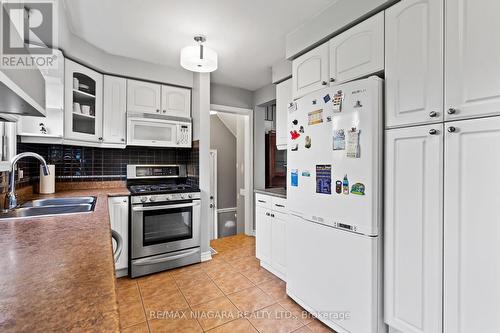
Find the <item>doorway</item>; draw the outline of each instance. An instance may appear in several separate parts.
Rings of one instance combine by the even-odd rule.
[[[210,142],[211,154],[211,176],[210,205],[211,211],[210,218],[211,238],[215,239],[243,233],[253,236],[253,210],[251,209],[253,202],[252,190],[253,186],[253,167],[252,158],[253,153],[252,122],[252,110],[218,105],[212,105],[210,113],[211,138]]]

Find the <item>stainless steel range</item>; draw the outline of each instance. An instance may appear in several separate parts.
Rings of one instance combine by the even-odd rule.
[[[201,262],[200,237],[200,195],[199,190],[186,184],[187,175],[185,165],[127,165],[127,184],[131,194],[130,260],[129,265],[129,275],[133,278],[185,265]]]

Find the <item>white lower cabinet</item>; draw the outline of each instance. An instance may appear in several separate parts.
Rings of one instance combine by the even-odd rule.
[[[492,117],[386,131],[385,221],[385,321],[391,328],[391,332],[415,333],[500,332],[500,261],[497,256],[500,251],[500,204],[500,172],[500,117]]]
[[[260,194],[256,194],[256,210],[255,214],[256,222],[256,256],[261,262],[261,266],[268,270],[275,275],[284,280],[286,279],[286,222],[288,215],[286,211],[286,199],[279,198]]]
[[[123,246],[121,254],[119,258],[118,262],[115,263],[115,268],[117,272],[117,275],[122,276],[127,275],[128,261],[128,242],[129,220],[129,197],[123,196],[125,197],[109,197],[108,202],[108,206],[111,229],[114,230],[120,234],[123,240]],[[116,248],[116,244],[113,239],[113,252]]]
[[[500,225],[499,221],[500,211],[500,172],[500,116],[473,120],[446,123],[445,153],[444,242],[444,333],[469,332],[493,333],[500,332]]]
[[[385,321],[390,327],[406,333],[435,333],[442,332],[442,294],[443,220],[442,216],[443,206],[443,124],[392,130],[386,132],[385,209],[385,289]]]

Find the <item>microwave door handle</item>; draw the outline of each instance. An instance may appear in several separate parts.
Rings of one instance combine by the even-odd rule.
[[[137,207],[133,207],[132,210],[135,211],[148,211],[162,209],[169,209],[180,208],[191,207],[200,205],[200,203],[198,202],[193,202],[195,203],[181,204],[164,205],[158,206],[151,206]]]

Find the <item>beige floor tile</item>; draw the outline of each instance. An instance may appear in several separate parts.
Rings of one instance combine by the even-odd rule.
[[[267,282],[271,280],[278,280],[278,278],[274,275],[265,269],[261,267],[258,267],[260,268],[247,270],[242,272],[242,274],[255,284],[261,284],[265,282]]]
[[[233,321],[218,327],[207,332],[214,333],[258,333],[258,332],[251,324],[247,319],[240,319]]]
[[[253,287],[236,293],[228,295],[228,297],[235,306],[241,311],[250,313],[268,306],[274,304],[275,302],[273,298],[265,293],[257,287]]]
[[[209,281],[211,280],[209,276],[203,271],[198,271],[200,272],[196,272],[189,276],[188,275],[184,275],[181,277],[176,279],[175,281],[178,287],[181,288],[189,288],[194,287],[199,284],[205,281]]]
[[[124,288],[132,287],[137,285],[137,280],[126,277],[121,277],[123,278],[117,278],[116,281],[116,287],[117,289]]]
[[[120,324],[122,328],[127,328],[146,321],[144,310],[142,303],[133,303],[135,304],[120,305],[119,308]]]
[[[224,277],[233,275],[236,271],[232,266],[224,262],[224,263],[219,264],[216,266],[205,269],[205,271],[209,277],[213,280],[219,279]]]
[[[139,282],[139,288],[142,298],[149,298],[158,295],[163,295],[167,294],[171,292],[178,291],[178,287],[174,279],[170,277],[168,280],[164,279],[165,280],[160,282],[158,281],[143,281]]]
[[[294,331],[303,326],[303,323],[294,316],[289,312],[285,310],[280,304],[275,304],[255,312],[249,319],[253,326],[261,333],[289,333]]]
[[[271,280],[269,281],[258,285],[259,288],[272,297],[277,301],[287,298],[286,291],[286,284],[281,280]]]
[[[121,330],[122,333],[149,333],[149,330],[148,325],[145,321],[144,323],[137,324],[135,325]]]
[[[308,326],[304,326],[295,331],[292,332],[294,333],[313,333],[313,332]]]
[[[289,297],[287,297],[279,301],[279,303],[283,308],[291,313],[301,321],[302,323],[306,325],[312,322],[314,318],[313,315],[308,312],[299,305],[293,300]]]
[[[116,292],[117,300],[119,305],[129,305],[137,303],[141,303],[141,298],[140,294],[139,289],[136,284],[134,285],[130,285],[127,287],[122,287],[117,289]]]
[[[335,333],[335,331],[316,319],[315,318],[312,322],[307,325],[312,332],[317,333]]]
[[[236,259],[229,261],[228,261],[230,265],[240,272],[245,271],[252,269],[257,269],[260,267],[260,263],[258,259],[253,256],[254,257],[248,257],[236,258]]]
[[[230,301],[227,297],[219,297],[209,302],[196,305],[191,307],[193,312],[194,312],[198,321],[204,330],[208,330],[226,323],[230,321],[238,319],[238,310]]]
[[[254,284],[247,278],[241,274],[234,272],[233,274],[225,276],[221,278],[213,280],[215,283],[226,295],[234,293],[254,286]]]
[[[188,310],[185,311],[180,311],[173,316],[162,318],[156,319],[149,321],[151,332],[155,333],[159,332],[164,333],[193,333],[204,332],[192,312]]]
[[[194,305],[204,303],[212,300],[219,297],[224,296],[224,295],[214,283],[210,280],[204,280],[193,286],[185,287],[180,287],[183,294],[190,305]]]
[[[155,314],[159,312],[170,311],[178,311],[187,309],[189,306],[186,301],[182,293],[178,290],[176,290],[163,294],[158,294],[154,296],[146,297],[143,298],[144,306],[146,315],[148,319],[155,318]]]

